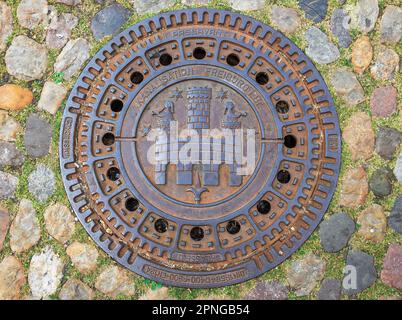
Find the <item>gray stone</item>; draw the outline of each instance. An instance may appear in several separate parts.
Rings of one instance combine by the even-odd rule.
[[[174,0],[131,0],[137,13],[156,13],[166,8],[174,5],[176,1]]]
[[[10,166],[14,168],[18,168],[22,165],[24,161],[24,157],[22,153],[16,148],[15,144],[9,142],[1,141],[0,142],[0,169],[4,168],[4,166]]]
[[[271,9],[270,17],[272,22],[280,31],[288,33],[294,33],[299,27],[301,23],[301,20],[296,10],[291,8],[282,7],[274,5]]]
[[[319,232],[321,244],[326,252],[337,252],[344,248],[347,244],[355,230],[355,222],[350,218],[348,214],[341,213],[334,214],[328,219],[321,222]]]
[[[308,43],[306,50],[306,54],[316,62],[319,64],[326,64],[331,63],[338,59],[340,55],[338,48],[334,44],[330,42],[326,34],[316,27],[310,27],[305,34],[305,38]]]
[[[12,256],[7,256],[1,261],[0,266],[0,300],[15,300],[20,298],[21,287],[25,284],[26,280],[23,267],[20,261],[16,257]]]
[[[402,153],[400,153],[397,159],[395,166],[394,171],[393,170],[395,176],[399,183],[402,183]]]
[[[10,230],[10,246],[13,252],[20,253],[26,251],[36,244],[37,244],[40,239],[40,229],[39,222],[36,216],[36,212],[31,201],[25,199],[21,199],[19,207],[19,210],[11,225]]]
[[[4,208],[0,207],[0,251],[2,250],[4,241],[6,237],[9,225],[10,220],[10,216],[8,210]]]
[[[31,291],[33,298],[46,298],[55,293],[60,283],[63,276],[63,270],[64,266],[61,260],[54,252],[51,247],[46,247],[42,252],[33,256],[30,263],[28,276],[28,280]]]
[[[325,271],[326,264],[324,260],[317,256],[313,254],[308,254],[308,255],[299,260],[293,261],[287,271],[287,279],[290,287],[294,289],[297,296],[302,296],[309,295],[315,287],[319,281],[323,278]]]
[[[265,0],[246,0],[248,1],[240,0],[230,0],[230,4],[233,9],[241,11],[252,11],[261,10],[264,8],[265,4]]]
[[[23,27],[30,29],[32,29],[47,21],[48,8],[48,4],[46,0],[21,0],[18,6],[17,11],[17,16],[19,24]]]
[[[353,277],[348,273],[345,275],[343,292],[348,295],[351,295],[359,293],[373,285],[377,278],[377,273],[374,264],[374,258],[366,253],[360,251],[354,250],[349,250],[346,260],[346,266],[350,268],[350,270],[355,270],[355,273],[352,271],[356,278],[356,283],[353,283]],[[348,286],[345,289],[345,284]],[[347,281],[350,279],[351,282]]]
[[[385,159],[390,160],[393,158],[394,153],[400,144],[401,142],[402,133],[395,129],[386,127],[380,127],[377,134],[375,150],[379,155]]]
[[[340,281],[336,279],[324,279],[322,282],[321,287],[318,293],[318,300],[340,300],[341,292],[341,281]]]
[[[288,288],[278,281],[274,280],[275,281],[258,281],[253,289],[246,295],[245,300],[288,300]]]
[[[99,40],[107,36],[114,35],[120,30],[122,25],[127,21],[131,14],[131,11],[119,4],[113,4],[105,8],[98,12],[94,17],[91,22],[91,29],[95,39]]]
[[[57,3],[59,3],[71,6],[75,6],[81,4],[81,0],[56,0]]]
[[[0,200],[4,200],[9,199],[13,197],[17,186],[18,184],[18,178],[11,174],[1,171],[0,172]]]
[[[348,105],[353,106],[357,105],[365,100],[364,91],[353,72],[349,71],[345,69],[337,69],[332,75],[330,79],[331,83],[334,88],[336,92]]]
[[[402,194],[400,194],[396,199],[390,214],[388,218],[388,223],[389,227],[393,229],[396,233],[402,234]]]
[[[373,30],[378,17],[379,11],[378,0],[359,0],[356,6],[353,10],[351,15],[352,21],[352,26],[357,28],[363,32],[367,33]]]
[[[74,40],[70,40],[63,49],[59,56],[57,58],[54,67],[55,72],[60,72],[64,74],[64,79],[68,80],[78,72],[81,68],[85,62],[90,56],[89,51],[90,49],[88,41],[82,38],[79,38]]]
[[[393,174],[391,169],[384,167],[376,169],[371,177],[369,181],[370,190],[374,193],[375,196],[380,197],[385,197],[391,194],[392,192],[392,182],[395,178]]]
[[[45,226],[48,233],[54,238],[61,243],[65,243],[70,240],[74,232],[75,227],[75,223],[74,218],[70,211],[66,206],[62,204],[57,203],[52,205],[45,209],[44,216]]]
[[[189,5],[187,6],[198,5],[205,5],[211,2],[211,0],[183,0],[181,1],[183,5]]]
[[[63,13],[59,15],[55,14],[50,23],[48,29],[46,37],[46,43],[49,48],[59,49],[63,48],[71,36],[72,29],[76,26],[78,22],[78,18],[73,15],[69,13]]]
[[[381,20],[380,31],[380,41],[384,43],[391,43],[391,44],[399,42],[402,36],[402,8],[392,5],[388,5],[385,9]]]
[[[77,279],[69,279],[63,286],[59,294],[59,298],[62,300],[92,300],[94,296],[93,290],[84,283]]]
[[[49,152],[52,136],[52,129],[50,124],[40,116],[36,114],[31,114],[28,118],[24,138],[24,142],[26,150],[29,156],[36,158],[42,157],[46,156]]]
[[[51,81],[47,81],[44,85],[42,91],[40,99],[37,106],[39,110],[44,110],[54,115],[58,110],[67,94],[67,90],[62,84],[58,84]]]
[[[327,15],[328,4],[328,0],[299,0],[299,5],[301,9],[305,12],[306,18],[316,23],[320,22],[325,19],[326,13]]]
[[[340,47],[346,48],[350,46],[352,42],[352,40],[348,27],[350,21],[350,17],[347,14],[343,9],[335,9],[331,18],[330,26],[331,28],[331,32],[338,38],[338,42]]]
[[[55,187],[55,177],[53,171],[48,168],[42,164],[39,164],[35,170],[29,175],[28,180],[28,188],[32,195],[40,202],[44,202],[53,194]]]
[[[10,7],[4,2],[0,2],[0,53],[4,51],[6,48],[7,41],[10,36],[12,35],[13,29],[13,25],[12,12]]]
[[[23,35],[21,35],[14,38],[11,45],[6,52],[5,60],[8,73],[13,76],[21,80],[30,81],[40,79],[43,77],[46,71],[48,60],[47,51],[46,47]]]

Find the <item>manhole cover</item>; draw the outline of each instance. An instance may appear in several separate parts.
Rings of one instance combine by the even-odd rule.
[[[134,272],[167,285],[187,287],[217,287],[241,282],[257,276],[279,264],[301,246],[322,219],[336,186],[340,161],[340,135],[337,114],[325,83],[311,62],[292,42],[270,27],[243,15],[217,10],[196,9],[165,13],[143,21],[120,34],[99,51],[83,72],[71,93],[62,121],[60,151],[61,166],[68,197],[79,219],[96,243],[114,259]]]

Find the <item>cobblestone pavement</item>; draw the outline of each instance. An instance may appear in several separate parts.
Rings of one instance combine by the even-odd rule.
[[[0,299],[225,299],[402,299],[402,150],[401,146],[402,120],[400,92],[402,87],[401,64],[402,9],[398,0],[286,0],[282,1],[258,0],[241,1],[175,0],[148,1],[141,0],[0,0]],[[62,185],[58,161],[59,130],[66,97],[85,62],[99,50],[115,33],[155,13],[192,6],[204,6],[241,11],[279,29],[308,54],[324,77],[333,95],[340,120],[343,137],[342,169],[339,184],[324,221],[305,244],[287,261],[259,278],[239,285],[209,290],[194,290],[164,287],[135,275],[118,266],[93,243],[72,213]],[[357,272],[356,287],[352,289],[343,287],[350,274],[343,272],[346,265],[353,266]]]

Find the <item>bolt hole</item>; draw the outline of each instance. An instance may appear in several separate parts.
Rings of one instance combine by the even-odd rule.
[[[165,53],[161,55],[159,59],[160,64],[164,66],[167,66],[171,64],[173,60],[172,56],[169,54]]]
[[[116,167],[113,167],[109,168],[107,172],[107,176],[111,181],[115,181],[119,179],[120,175],[120,170]]]
[[[130,78],[131,82],[134,84],[140,84],[144,79],[144,77],[142,73],[137,71],[135,72],[133,72]]]
[[[228,55],[226,60],[229,65],[232,66],[237,66],[240,62],[240,61],[239,57],[235,54],[234,55],[233,53]]]
[[[256,82],[261,85],[265,85],[269,82],[269,78],[267,73],[265,72],[259,72],[258,74],[257,72],[256,78]]]
[[[105,133],[102,138],[102,143],[107,146],[109,146],[113,145],[115,141],[115,137],[114,134],[107,132],[109,133]]]
[[[276,109],[278,113],[284,114],[288,112],[289,110],[289,104],[285,101],[281,100],[276,103]]]
[[[285,170],[280,170],[277,174],[277,179],[280,183],[285,184],[287,184],[290,180],[291,177],[289,172]]]
[[[132,197],[131,197],[126,200],[125,205],[126,209],[132,212],[136,211],[138,209],[139,205],[139,201],[136,199]]]
[[[204,48],[198,47],[194,49],[193,54],[194,58],[195,58],[200,60],[205,58],[206,56],[206,52]]]
[[[269,202],[265,200],[262,200],[258,202],[257,207],[257,211],[261,214],[267,214],[271,210],[271,206]]]
[[[238,221],[234,220],[232,220],[228,222],[226,226],[226,229],[229,234],[236,234],[240,231],[241,227]]]
[[[154,225],[155,230],[159,233],[163,233],[167,231],[168,226],[168,222],[164,219],[157,219]]]
[[[202,228],[200,227],[193,227],[190,232],[190,237],[195,241],[201,241],[204,237],[204,232]]]
[[[120,112],[123,108],[123,102],[121,100],[117,99],[116,99],[112,101],[110,106],[112,111],[115,112]]]
[[[288,148],[292,148],[296,147],[297,143],[297,138],[292,135],[286,135],[284,138],[284,145]]]

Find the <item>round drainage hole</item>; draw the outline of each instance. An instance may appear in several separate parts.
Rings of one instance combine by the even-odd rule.
[[[160,219],[156,220],[154,225],[155,229],[158,233],[163,233],[167,231],[168,226],[168,222],[164,219]]]
[[[288,148],[292,148],[296,147],[297,143],[297,140],[295,136],[291,135],[286,135],[284,138],[284,145]]]
[[[190,237],[195,241],[201,241],[204,237],[204,232],[202,228],[200,227],[193,227],[190,232]]]
[[[116,99],[112,101],[110,106],[112,111],[115,112],[120,112],[123,108],[123,102],[121,100],[117,99]]]
[[[144,79],[144,77],[142,73],[137,71],[135,72],[133,72],[130,78],[131,82],[134,84],[140,84]]]
[[[161,55],[159,59],[160,64],[164,66],[167,66],[171,64],[173,60],[172,56],[169,54],[165,53]]]
[[[102,138],[102,143],[107,146],[109,146],[113,145],[115,141],[115,137],[114,134],[110,133],[105,133]]]
[[[261,85],[265,85],[269,82],[269,78],[267,73],[263,72],[259,72],[258,74],[257,72],[256,78],[256,82]]]
[[[285,101],[281,100],[276,103],[276,108],[277,112],[283,114],[288,112],[289,110],[289,104]]]
[[[132,197],[131,197],[126,200],[125,205],[126,209],[132,212],[133,212],[138,209],[139,205],[139,201],[136,199]]]
[[[265,200],[262,200],[258,202],[257,207],[257,211],[261,214],[267,214],[271,210],[271,206],[269,202]]]
[[[194,49],[193,54],[194,58],[195,58],[199,60],[204,59],[206,56],[206,52],[204,48],[198,47]]]
[[[285,184],[287,184],[290,180],[291,176],[290,178],[290,173],[288,171],[284,170],[280,170],[277,174],[277,179],[280,183]]]
[[[232,66],[237,66],[240,62],[240,61],[239,57],[235,54],[234,55],[233,53],[228,55],[226,60],[229,65]]]
[[[108,179],[112,180],[110,181],[115,181],[119,179],[120,175],[120,170],[116,167],[112,167],[107,170],[107,175]]]
[[[229,234],[236,234],[240,231],[241,227],[238,221],[234,220],[232,220],[228,222],[226,226],[226,229]]]

